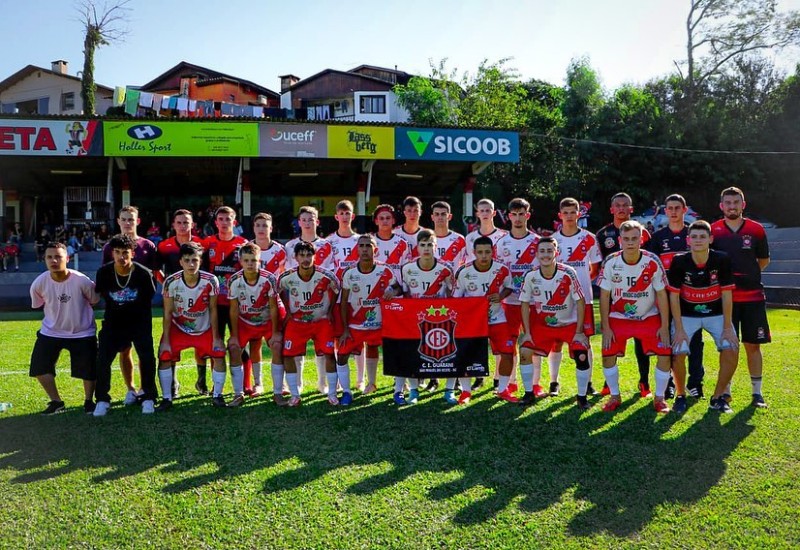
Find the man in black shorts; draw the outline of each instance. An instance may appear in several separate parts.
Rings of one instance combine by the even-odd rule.
[[[93,413],[95,406],[92,400],[96,375],[95,363],[97,346],[93,305],[100,301],[93,282],[80,272],[67,268],[68,257],[65,243],[50,242],[44,252],[47,271],[36,278],[29,289],[33,308],[43,308],[44,316],[32,353],[30,365],[30,376],[37,378],[50,400],[42,415],[51,415],[65,411],[65,405],[59,394],[55,380],[56,373],[55,368],[61,350],[69,350],[71,363],[71,376],[83,380],[85,398],[84,411],[88,414]]]
[[[141,264],[133,261],[136,242],[130,235],[120,234],[112,237],[108,243],[112,251],[113,262],[99,267],[96,277],[96,290],[105,300],[106,306],[103,324],[99,334],[97,369],[97,384],[95,389],[96,405],[93,416],[104,416],[110,408],[111,365],[115,356],[123,350],[135,347],[140,363],[142,413],[151,415],[155,410],[154,403],[156,396],[155,375],[156,367],[152,333],[152,317],[151,302],[156,290],[152,272]]]
[[[735,287],[733,293],[733,324],[745,349],[752,387],[752,405],[764,409],[767,405],[762,395],[762,378],[763,358],[760,345],[771,342],[770,330],[767,319],[764,290],[761,280],[761,273],[769,264],[769,248],[766,233],[762,225],[742,215],[746,204],[742,190],[736,187],[729,187],[721,192],[720,208],[725,216],[712,224],[713,248],[727,253],[731,259]],[[730,400],[730,391],[726,391],[725,397]]]

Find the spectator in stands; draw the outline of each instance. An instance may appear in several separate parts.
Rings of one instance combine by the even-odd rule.
[[[20,246],[12,239],[13,231],[9,233],[9,237],[3,248],[4,255],[2,259],[3,263],[3,269],[8,272],[9,269],[9,265],[13,260],[15,271],[19,271],[20,251]]]
[[[161,231],[159,226],[156,221],[152,221],[151,224],[146,233],[146,237],[157,246],[163,239],[161,235]]]
[[[66,243],[67,234],[64,225],[58,225],[55,229],[54,236],[54,240],[57,242]]]
[[[14,227],[11,232],[11,239],[17,244],[21,247],[24,239],[24,236],[20,222],[15,222]]]
[[[70,230],[70,233],[68,238],[66,244],[71,247],[75,250],[79,249],[81,245],[81,235],[79,235],[77,227],[73,226]]]
[[[41,231],[40,236],[36,238],[35,242],[37,257],[37,262],[41,262],[44,261],[44,256],[47,245],[51,240],[50,234],[45,227]]]
[[[110,238],[110,233],[107,224],[103,223],[100,227],[98,231],[95,236],[95,240],[96,250],[102,250],[103,246],[108,242]]]
[[[95,233],[91,225],[87,221],[84,225],[83,232],[81,240],[81,249],[84,251],[95,251]]]

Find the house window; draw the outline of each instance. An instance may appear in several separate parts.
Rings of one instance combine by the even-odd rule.
[[[386,97],[381,95],[382,96],[360,96],[360,114],[386,114]]]
[[[70,111],[75,109],[75,92],[70,92],[66,93],[61,93],[61,111]]]

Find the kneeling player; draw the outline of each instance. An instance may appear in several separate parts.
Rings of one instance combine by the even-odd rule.
[[[658,355],[654,406],[657,412],[666,414],[670,410],[664,398],[670,375],[669,301],[666,292],[666,276],[658,256],[640,249],[643,228],[638,222],[629,220],[619,225],[621,250],[606,257],[597,284],[601,288],[600,305],[603,340],[603,359],[604,375],[610,390],[610,397],[603,407],[603,411],[615,411],[621,404],[617,358],[624,356],[628,338],[640,338],[645,355]]]
[[[577,390],[577,405],[584,410],[590,407],[586,395],[591,376],[591,365],[588,358],[589,342],[584,330],[585,303],[576,271],[568,265],[556,262],[558,242],[552,237],[542,237],[536,245],[536,256],[540,268],[529,271],[525,276],[520,295],[523,333],[520,339],[520,371],[525,389],[520,405],[529,407],[536,399],[533,389],[534,375],[532,361],[533,355],[546,356],[553,349],[560,349],[565,342],[569,345],[569,351],[576,364]]]
[[[249,344],[250,356],[252,360],[252,371],[255,384],[251,395],[256,396],[263,392],[261,368],[262,364],[262,340],[267,340],[273,355],[273,369],[276,364],[282,368],[282,359],[281,355],[282,335],[280,331],[277,298],[277,282],[271,273],[264,269],[259,269],[261,250],[255,243],[248,243],[239,249],[239,260],[244,269],[231,276],[229,284],[231,335],[228,345],[230,356],[230,368],[235,397],[227,406],[236,407],[243,404],[244,376],[242,362],[242,349]]]
[[[674,257],[668,272],[670,303],[673,319],[672,331],[674,356],[672,365],[677,395],[673,407],[675,412],[684,413],[687,408],[685,392],[686,358],[689,353],[689,343],[697,332],[704,329],[711,334],[720,353],[720,371],[715,391],[709,408],[723,412],[733,412],[722,396],[736,369],[738,341],[732,322],[733,296],[734,285],[730,259],[727,254],[709,249],[713,240],[710,224],[699,219],[688,228],[689,253],[681,254]]]
[[[419,258],[404,265],[401,269],[401,282],[405,296],[411,298],[449,297],[452,293],[453,281],[453,271],[444,263],[436,260],[434,255],[437,240],[433,231],[426,229],[420,229],[417,233],[417,247],[419,254]],[[404,399],[403,390],[405,378],[395,376],[395,384],[393,398],[395,405],[417,404],[419,396],[419,379],[409,379],[409,400]],[[446,385],[447,390],[454,390],[456,378],[448,378]]]
[[[167,411],[172,407],[173,368],[183,350],[193,348],[197,357],[205,358],[211,357],[213,362],[213,388],[212,405],[220,407],[227,406],[221,394],[226,377],[224,361],[225,351],[218,331],[216,310],[219,283],[213,275],[200,269],[203,250],[199,243],[190,242],[180,245],[180,264],[182,269],[164,280],[163,332],[159,350],[159,377],[163,398],[156,411]]]
[[[314,266],[315,249],[313,243],[301,242],[295,245],[294,252],[298,267],[285,272],[280,278],[278,285],[281,298],[287,309],[287,319],[284,333],[283,354],[286,377],[291,395],[287,403],[278,399],[282,386],[283,373],[273,377],[275,400],[280,405],[299,406],[301,401],[295,357],[305,356],[307,342],[313,339],[316,356],[325,356],[325,366],[327,375],[336,375],[334,356],[334,337],[331,319],[331,306],[335,304],[339,289],[335,274]],[[335,380],[333,386],[335,392]]]
[[[476,260],[460,268],[456,274],[454,297],[486,297],[490,303],[488,313],[489,339],[493,354],[499,355],[498,370],[500,378],[497,397],[510,402],[519,401],[508,388],[512,372],[512,361],[515,345],[515,339],[508,328],[502,300],[513,292],[514,287],[509,268],[500,262],[493,260],[494,249],[492,240],[488,237],[481,236],[474,240],[473,251]],[[465,404],[471,400],[471,379],[466,376],[459,378],[462,391],[457,401],[454,396],[452,387],[445,390],[445,400],[451,404]]]
[[[378,250],[377,241],[373,235],[362,235],[357,239],[358,263],[345,271],[342,278],[341,314],[344,330],[339,342],[337,361],[338,382],[343,391],[342,397],[337,403],[347,406],[352,402],[352,393],[350,389],[349,355],[356,350],[361,350],[366,343],[366,359],[367,385],[364,390],[365,395],[377,390],[377,376],[378,348],[381,343],[381,301],[394,298],[399,292],[399,286],[390,268],[382,264],[376,264],[374,257]],[[329,375],[328,384],[328,399],[331,404],[337,404],[336,389],[336,378]]]

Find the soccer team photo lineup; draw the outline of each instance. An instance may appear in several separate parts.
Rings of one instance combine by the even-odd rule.
[[[512,198],[505,211],[509,229],[495,227],[496,205],[485,197],[476,203],[476,227],[465,236],[451,230],[451,206],[442,200],[429,205],[410,195],[400,205],[380,204],[372,211],[373,233],[354,232],[354,206],[348,199],[336,204],[336,230],[326,237],[318,236],[319,212],[311,205],[296,211],[296,237],[283,244],[272,239],[272,215],[263,212],[253,215],[251,235],[244,234],[233,208],[221,205],[213,213],[213,235],[201,236],[190,209],[175,210],[169,237],[153,240],[138,234],[141,221],[136,206],[122,206],[117,217],[118,231],[102,243],[103,262],[93,279],[68,266],[72,249],[61,240],[41,244],[46,269],[30,286],[31,305],[45,313],[31,353],[29,374],[39,382],[48,401],[43,416],[67,410],[56,382],[56,365],[62,351],[69,352],[70,376],[83,382],[85,413],[101,418],[118,406],[140,407],[143,415],[171,411],[180,393],[207,395],[211,407],[237,408],[250,401],[268,406],[297,407],[315,392],[324,395],[331,407],[348,407],[357,397],[379,391],[378,365],[383,348],[383,374],[394,378],[390,402],[397,407],[414,406],[426,392],[454,407],[467,406],[478,387],[491,385],[497,400],[522,407],[561,393],[560,376],[574,374],[577,387],[574,404],[583,411],[598,406],[610,414],[621,406],[624,387],[635,387],[641,398],[651,398],[656,414],[686,413],[690,399],[705,400],[710,414],[733,412],[731,381],[741,358],[750,375],[750,388],[736,387],[738,406],[768,407],[762,391],[762,345],[771,342],[761,273],[769,263],[769,247],[763,226],[745,216],[745,193],[732,186],[720,191],[721,220],[687,220],[687,200],[674,193],[664,199],[665,226],[649,229],[631,218],[634,206],[628,193],[615,193],[610,202],[611,222],[594,233],[588,230],[581,202],[568,196],[558,203],[558,228],[540,235],[529,228],[531,205],[525,198]],[[631,339],[640,379],[621,381],[617,362],[624,354]],[[179,386],[174,368],[181,358],[195,363],[197,377],[192,389]],[[153,338],[153,303],[159,292],[164,303],[160,341]],[[126,395],[111,395],[112,363],[118,358]],[[703,366],[703,340],[716,347],[718,360]],[[303,387],[303,370],[316,369],[316,385]],[[104,300],[104,316],[98,332],[93,308]],[[308,343],[314,344],[313,368],[305,358]],[[595,358],[590,339],[602,353]]]

